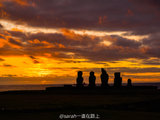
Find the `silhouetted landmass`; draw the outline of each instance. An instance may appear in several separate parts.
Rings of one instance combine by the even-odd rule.
[[[116,88],[113,86],[109,86],[111,87],[104,88],[100,86],[92,87],[87,87],[79,88],[72,86],[73,87],[69,86],[71,87],[47,87],[46,90],[48,92],[50,92],[58,94],[64,94],[62,93],[71,94],[119,94],[126,93],[124,94],[128,93],[126,94],[137,92],[152,92],[157,91],[157,86],[131,86],[133,87],[124,86],[120,88]]]
[[[43,120],[45,119],[50,120],[54,120],[58,119],[60,114],[87,114],[92,113],[99,114],[101,118],[100,120],[108,120],[106,119],[117,120],[123,118],[123,120],[141,120],[159,120],[160,114],[159,115],[160,109],[160,90],[146,90],[146,86],[144,90],[140,89],[140,90],[136,88],[135,90],[128,88],[129,89],[117,88],[109,89],[105,88],[98,87],[94,88],[87,87],[83,88],[90,91],[83,93],[81,88],[74,87],[68,88],[69,86],[65,87],[55,87],[53,91],[20,91],[0,92],[0,118],[3,120]],[[107,91],[103,92],[105,90],[103,89],[107,89]],[[98,90],[100,92],[95,92]],[[91,92],[90,90],[94,90]]]

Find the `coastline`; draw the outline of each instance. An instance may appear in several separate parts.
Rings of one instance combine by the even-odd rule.
[[[0,92],[7,91],[11,91],[20,90],[18,91],[25,90],[45,90],[46,87],[63,87],[65,85],[69,85],[67,84],[26,84],[22,85],[0,85]],[[148,83],[133,83],[133,86],[143,86],[141,85],[146,86],[157,86],[159,90],[160,88],[160,82],[156,82],[150,83],[146,82]],[[123,86],[126,86],[126,83],[123,83]],[[111,87],[113,84],[114,83],[110,83]],[[97,86],[100,86],[100,84],[97,84]],[[74,86],[75,86],[75,84],[71,84]]]

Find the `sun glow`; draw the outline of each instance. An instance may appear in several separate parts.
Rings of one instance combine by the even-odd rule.
[[[0,62],[0,66],[2,70],[1,74],[0,75],[2,77],[12,76],[13,77],[42,77],[48,79],[48,77],[58,77],[63,76],[68,77],[74,77],[77,75],[77,71],[80,70],[84,71],[84,77],[88,76],[88,72],[85,70],[99,69],[99,72],[94,74],[99,77],[100,75],[100,68],[115,68],[115,70],[119,68],[122,68],[127,66],[129,68],[141,68],[154,67],[154,65],[145,65],[140,63],[143,61],[136,59],[127,59],[119,61],[111,62],[101,62],[91,61],[87,59],[82,58],[78,59],[76,59],[73,57],[69,59],[63,59],[59,60],[58,58],[53,59],[51,54],[49,53],[45,53],[43,57],[41,56],[35,56],[37,57],[39,61],[35,63],[30,57],[26,55],[22,56],[4,56],[6,57],[1,56],[6,60]],[[114,40],[110,38],[110,35],[117,35],[125,38],[137,40],[138,41],[148,37],[147,35],[143,36],[133,35],[128,36],[126,35],[127,31],[111,31],[113,32],[103,31],[84,30],[76,29],[66,29],[66,28],[62,30],[62,28],[47,28],[33,27],[23,24],[19,25],[12,21],[0,20],[0,24],[2,24],[3,28],[3,30],[9,31],[22,32],[26,34],[47,33],[53,33],[64,34],[63,30],[67,30],[69,35],[71,34],[70,38],[75,37],[79,37],[76,35],[86,35],[94,38],[98,36],[103,41],[98,44],[100,44],[106,46],[110,46]],[[126,76],[130,76],[135,79],[134,80],[134,81],[138,81],[143,80],[138,77],[145,76],[150,76],[154,75],[158,77],[158,73],[154,73],[150,72],[146,73],[141,73],[137,74],[133,73],[133,74],[124,72],[123,75],[124,75],[124,79],[127,80]],[[37,39],[32,40],[28,40],[29,43],[34,44],[50,44],[44,41],[40,41]],[[65,52],[63,53],[70,56],[74,56],[73,52]],[[41,83],[44,84],[50,83],[50,81],[45,80],[41,80]],[[65,46],[59,44],[59,48],[65,48]],[[111,82],[112,81],[113,73],[111,73]],[[155,65],[155,67],[160,68],[160,66]],[[53,46],[49,45],[51,46],[46,48],[52,48]],[[98,77],[97,80],[98,81],[101,79]],[[134,77],[134,74],[137,75],[137,77]],[[28,44],[27,42],[23,44]]]

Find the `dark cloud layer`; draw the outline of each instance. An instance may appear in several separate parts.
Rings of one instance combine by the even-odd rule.
[[[149,37],[148,39],[144,39],[143,42],[143,44],[147,46],[148,48],[147,54],[154,57],[158,57],[159,59],[160,55],[160,51],[159,53],[160,49],[160,33],[156,34],[154,34]]]
[[[122,38],[123,37],[115,36],[111,36],[116,39],[116,43],[115,41],[114,45],[125,47],[134,48],[139,48],[142,44],[142,43],[134,40],[130,40]]]
[[[21,22],[24,22],[31,26],[48,27],[55,27],[78,28],[89,29],[110,30],[119,30],[130,31],[134,34],[146,34],[150,33],[159,32],[160,24],[159,19],[160,21],[160,4],[158,0],[125,0],[121,1],[117,0],[87,0],[83,1],[79,0],[46,0],[48,1],[40,0],[32,0],[33,4],[24,6],[24,5],[17,4],[14,2],[6,2],[8,1],[3,2],[4,6],[3,9],[7,14],[7,18],[10,19]]]
[[[95,38],[85,35],[80,35],[73,33],[70,31],[71,36],[69,35],[70,36],[63,34],[46,34],[42,33],[32,34],[26,36],[21,34],[20,36],[23,36],[24,36],[22,41],[17,41],[13,39],[9,39],[8,43],[9,42],[21,48],[15,48],[11,46],[0,48],[2,52],[1,55],[7,54],[8,55],[18,55],[25,54],[31,56],[43,56],[47,53],[52,55],[49,57],[58,58],[73,58],[71,57],[78,58],[85,58],[89,59],[93,61],[112,61],[130,58],[148,58],[147,54],[144,53],[147,52],[143,50],[142,43],[134,40],[131,40],[117,36],[110,36],[111,45],[107,46],[103,44],[100,43],[103,42],[103,39],[98,37],[93,37]],[[20,35],[12,32],[10,32],[10,34],[16,37]],[[35,61],[36,59],[37,58],[30,57],[31,59]],[[67,54],[69,53],[74,53],[72,54]],[[21,43],[25,42],[25,44]]]
[[[159,50],[160,29],[160,4],[158,0],[125,0],[121,1],[117,0],[109,0],[111,1],[103,0],[87,0],[83,1],[77,0],[39,0],[25,1],[21,3],[14,1],[2,1],[3,6],[0,14],[5,12],[6,14],[1,15],[1,18],[16,21],[17,24],[27,24],[31,26],[50,28],[65,28],[67,29],[62,29],[62,34],[44,33],[29,34],[25,34],[19,31],[8,31],[7,30],[9,38],[5,38],[6,32],[4,36],[0,35],[3,40],[1,44],[2,44],[1,51],[0,55],[23,55],[34,56],[35,59],[31,58],[35,64],[40,62],[35,58],[38,56],[43,56],[47,55],[53,58],[86,58],[92,61],[113,61],[131,58],[146,59],[146,58],[155,57],[159,58],[160,56]],[[97,37],[93,37],[85,35],[78,35],[73,32],[68,30],[67,28],[80,28],[94,30],[123,31],[130,31],[127,35],[136,34],[145,34],[150,36],[142,41],[137,41],[124,38],[121,36],[111,36],[111,45],[107,46],[102,43],[104,39]],[[147,64],[146,62],[143,64]]]

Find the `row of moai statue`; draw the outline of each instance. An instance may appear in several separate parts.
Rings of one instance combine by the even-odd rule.
[[[106,71],[106,70],[102,68],[101,71],[102,72],[100,77],[101,79],[101,87],[107,87],[109,86],[108,82],[109,78],[109,76]],[[117,87],[121,87],[122,85],[122,77],[120,76],[120,72],[115,72],[114,75],[115,76],[114,81],[114,86]],[[93,71],[90,72],[89,81],[89,85],[87,86],[91,87],[95,87],[97,85],[95,84],[96,78]],[[82,71],[78,71],[77,83],[76,86],[78,87],[82,87],[84,86],[83,81],[83,76],[82,78],[83,73]],[[133,86],[132,85],[131,79],[128,79],[128,81],[127,86],[129,87]]]

